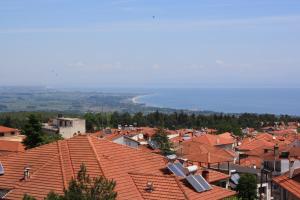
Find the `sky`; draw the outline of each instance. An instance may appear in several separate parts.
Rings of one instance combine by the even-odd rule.
[[[0,0],[0,86],[18,85],[27,86],[68,87],[109,87],[162,88],[166,87],[207,88],[265,88],[300,88],[300,0],[294,0],[25,0]]]

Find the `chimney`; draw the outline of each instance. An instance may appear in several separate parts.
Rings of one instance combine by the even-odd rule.
[[[202,177],[207,181],[208,181],[209,175],[209,171],[206,169],[205,168],[202,172]]]
[[[25,180],[25,181],[29,179],[30,177],[30,169],[32,169],[28,166],[27,166],[25,167],[24,168],[24,175],[23,180]]]
[[[178,158],[178,161],[183,165],[189,160],[185,158]]]
[[[148,181],[146,185],[146,191],[150,193],[153,191],[154,191],[154,187],[153,182]]]
[[[279,154],[279,147],[277,143],[274,147],[274,156],[278,156]]]
[[[289,159],[289,178],[293,178],[294,168],[294,164],[295,160],[296,159],[293,158]]]

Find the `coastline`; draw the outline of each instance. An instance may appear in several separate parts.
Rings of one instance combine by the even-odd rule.
[[[283,115],[300,116],[300,108],[297,102],[300,98],[298,89],[266,89],[262,90],[250,89],[237,89],[211,89],[179,90],[163,89],[134,96],[130,101],[134,104],[140,104],[149,107],[166,108],[178,110],[188,110],[194,112],[198,112],[207,111],[219,113],[249,113]],[[279,93],[285,94],[278,98],[277,98]],[[272,101],[272,105],[268,103]]]
[[[145,94],[134,96],[135,97],[131,98],[131,102],[134,104],[142,104],[146,106],[156,107],[161,108],[168,108],[166,107],[162,107],[154,105],[149,105],[149,104],[145,102],[141,102],[140,99],[144,97],[155,95],[156,94],[151,93],[153,94]],[[172,109],[174,108],[169,108]]]
[[[142,96],[144,95],[137,95],[139,96],[134,96],[131,100],[133,104],[139,104],[138,99]]]

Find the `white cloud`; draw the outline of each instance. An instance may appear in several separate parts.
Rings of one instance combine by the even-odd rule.
[[[224,65],[226,63],[222,60],[219,60],[219,59],[214,62],[219,65]]]
[[[158,64],[155,64],[151,66],[151,68],[157,70],[161,68],[162,67]]]
[[[67,66],[77,68],[82,68],[87,66],[87,64],[86,64],[82,61],[78,61],[74,63],[71,63]]]

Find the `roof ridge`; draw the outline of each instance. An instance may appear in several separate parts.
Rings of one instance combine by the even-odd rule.
[[[60,163],[60,166],[62,174],[62,179],[64,186],[65,189],[68,187],[65,174],[64,170],[64,166],[63,161],[61,149],[61,142],[63,141],[57,141],[58,151]]]
[[[174,178],[181,191],[182,191],[186,199],[189,200],[189,198],[181,184],[178,178],[175,176]]]
[[[110,143],[114,145],[119,146],[123,148],[130,149],[138,152],[142,152],[146,154],[150,155],[154,157],[159,157],[163,159],[164,159],[164,156],[152,153],[138,148],[128,146],[124,145],[121,145],[114,142],[106,139],[107,138],[100,138],[92,135],[88,137],[90,137],[98,140],[102,140],[106,142]]]
[[[65,140],[66,142],[66,146],[68,153],[68,158],[70,162],[72,170],[72,177],[75,178],[75,172],[73,163],[70,155],[72,154],[70,154],[69,143],[68,144],[69,140]]]
[[[139,191],[138,186],[135,181],[134,181],[132,176],[130,176],[134,174],[128,173],[130,178],[131,178],[132,181],[135,186],[136,190],[137,190],[139,195],[140,195],[141,199],[145,199],[142,194],[140,190]]]
[[[96,149],[90,136],[87,136],[88,141],[90,145],[92,148],[93,152],[95,156],[101,172],[102,172],[102,175],[105,176],[104,173],[104,171],[101,164],[100,159],[97,153]]]
[[[173,178],[184,195],[184,197],[188,200],[189,200],[189,199],[178,178],[174,175],[169,175],[153,174],[149,173],[135,172],[131,172],[127,173],[130,175],[131,178],[131,175],[136,175],[149,176],[162,177],[169,178]],[[136,185],[135,181],[133,181],[135,185]]]
[[[150,173],[138,172],[128,172],[129,175],[137,175],[150,176],[163,177],[167,177],[171,178],[176,177],[175,175],[171,175],[157,174]]]

